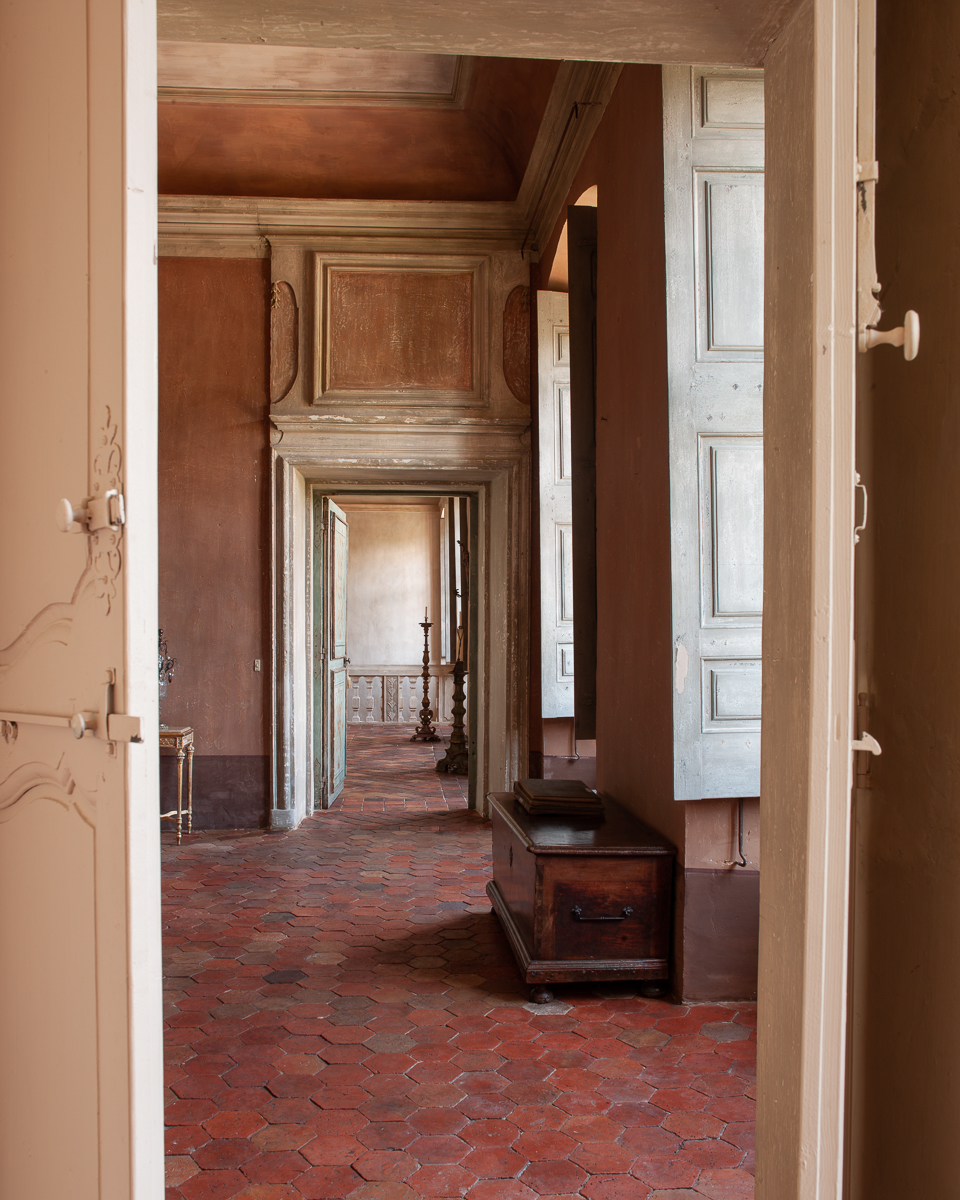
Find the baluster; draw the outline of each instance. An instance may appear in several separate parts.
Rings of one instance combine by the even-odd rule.
[[[367,687],[365,699],[366,723],[375,723],[374,712],[374,689],[375,677],[367,677]]]
[[[351,677],[350,701],[351,707],[351,723],[360,723],[360,718],[359,714],[360,706],[360,682],[359,677]]]
[[[384,677],[384,719],[386,723],[399,723],[402,719],[399,709],[398,699],[400,690],[399,686],[400,682],[399,677],[395,675]]]

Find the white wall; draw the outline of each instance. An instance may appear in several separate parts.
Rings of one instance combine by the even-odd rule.
[[[353,666],[410,665],[422,662],[424,609],[428,609],[430,619],[436,623],[432,632],[431,661],[439,659],[440,583],[440,515],[442,502],[417,498],[409,502],[351,501],[339,496],[337,503],[346,512],[349,530],[347,625],[347,652]]]

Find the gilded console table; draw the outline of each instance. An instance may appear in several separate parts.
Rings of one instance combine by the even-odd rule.
[[[194,746],[194,729],[190,727],[169,727],[161,726],[159,733],[159,748],[175,749],[177,753],[177,809],[170,812],[161,814],[160,820],[176,821],[177,843],[181,843],[183,828],[183,778],[184,758],[187,764],[187,800],[186,813],[188,834],[192,832],[192,777]]]

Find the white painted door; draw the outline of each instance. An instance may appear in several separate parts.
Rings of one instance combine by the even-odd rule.
[[[159,1200],[163,1197],[156,570],[156,320],[155,15],[147,5],[101,0],[46,0],[5,6],[0,27],[2,176],[0,180],[0,506],[0,1186],[0,1196],[28,1200]],[[64,496],[83,521],[62,533],[56,519]]]
[[[346,771],[347,700],[348,683],[346,632],[348,529],[346,514],[329,498],[323,498],[323,515],[325,567],[324,661],[326,677],[324,683],[325,739],[325,806],[329,806],[343,788]]]
[[[574,686],[573,602],[570,395],[570,370],[568,300],[566,293],[538,291],[539,467],[541,606],[541,674],[542,714],[543,718],[574,717]]]
[[[763,576],[763,461],[762,438],[763,322],[763,79],[760,71],[665,67],[663,73],[674,671],[674,779],[676,800],[759,795],[760,775],[761,623]]]

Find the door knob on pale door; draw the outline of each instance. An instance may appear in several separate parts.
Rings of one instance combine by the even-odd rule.
[[[919,315],[911,309],[905,314],[903,326],[887,331],[881,331],[870,328],[861,331],[859,337],[859,350],[865,352],[881,344],[887,344],[903,347],[905,360],[912,361],[918,354],[920,335]]]

